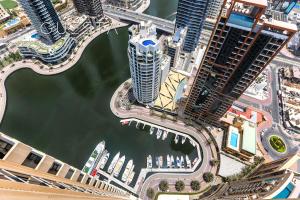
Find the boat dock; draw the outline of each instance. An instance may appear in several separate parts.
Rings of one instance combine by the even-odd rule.
[[[102,170],[98,170],[98,174],[100,174],[108,179],[107,182],[110,183],[112,181],[124,188],[129,191],[136,194],[138,192],[135,189],[130,186],[126,184],[120,180],[114,177],[113,174],[109,174],[106,172]]]
[[[119,121],[124,125],[128,125],[129,127],[132,122],[136,122],[136,124],[143,124],[143,128],[147,125],[151,127],[152,127],[166,131],[170,134],[172,133],[176,135],[174,136],[178,135],[182,137],[184,137],[190,141],[191,143],[195,144],[195,146],[197,150],[197,157],[201,158],[200,148],[200,146],[192,137],[187,134],[179,132],[175,130],[167,128],[154,124],[141,120],[134,118],[130,118],[126,119],[123,119]],[[197,161],[195,165],[197,167],[201,161],[199,158],[200,161]]]

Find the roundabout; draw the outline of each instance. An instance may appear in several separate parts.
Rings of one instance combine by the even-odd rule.
[[[285,153],[286,151],[286,145],[282,138],[279,138],[281,137],[275,135],[271,135],[269,138],[269,142],[273,149],[279,153]]]

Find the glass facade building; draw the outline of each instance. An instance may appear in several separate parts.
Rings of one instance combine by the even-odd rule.
[[[38,35],[42,37],[47,43],[52,44],[59,40],[60,39],[64,36],[65,36],[65,30],[52,4],[50,0],[19,0],[20,3],[23,9],[24,9],[32,24],[38,33]]]
[[[296,26],[282,21],[278,21],[271,18],[262,18],[267,8],[267,1],[254,2],[245,0],[241,3],[237,1],[227,1],[224,5],[221,13],[212,35],[204,57],[195,78],[189,94],[185,109],[185,113],[186,117],[220,126],[219,120],[226,112],[230,108],[234,101],[238,99],[248,87],[272,60],[280,50],[289,40],[297,30]]]
[[[175,31],[180,28],[182,29],[187,27],[187,32],[184,45],[183,50],[187,52],[191,52],[194,51],[198,43],[201,32],[204,22],[206,15],[207,8],[208,4],[208,0],[179,0],[176,18]]]

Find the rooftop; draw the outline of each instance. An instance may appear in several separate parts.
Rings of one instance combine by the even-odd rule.
[[[242,150],[246,151],[254,155],[256,154],[256,126],[250,122],[246,120],[243,123],[243,133],[242,146]]]

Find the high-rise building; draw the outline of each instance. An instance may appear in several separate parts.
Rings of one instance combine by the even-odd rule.
[[[221,13],[215,27],[204,56],[190,89],[184,113],[189,118],[207,122],[216,125],[220,125],[219,120],[226,112],[235,100],[237,100],[256,78],[272,60],[280,50],[289,40],[297,30],[296,26],[283,21],[275,20],[268,15],[264,15],[267,8],[267,0],[256,1],[246,0],[241,1],[237,0],[230,0],[224,2]]]
[[[32,199],[45,200],[49,199],[58,200],[69,200],[73,199],[90,200],[106,200],[111,199],[122,200],[120,199],[126,200],[130,199],[129,193],[113,185],[91,176],[63,162],[33,148],[19,141],[1,133],[0,134],[0,199],[11,200],[34,200]]]
[[[52,44],[59,40],[60,39],[65,35],[65,30],[50,0],[19,0],[20,3],[23,8],[28,16],[32,24],[38,33],[42,38],[46,40],[47,43]]]
[[[187,52],[191,52],[194,51],[198,43],[201,32],[204,22],[206,14],[206,12],[208,4],[208,0],[179,0],[176,18],[175,31],[179,28],[186,28],[187,26],[187,32],[183,50]]]
[[[101,0],[73,0],[74,2],[75,7],[79,13],[87,15],[91,17],[95,17],[100,18],[103,16],[103,12]]]
[[[183,47],[184,41],[186,34],[186,29],[177,29],[177,30],[174,35],[175,36],[169,36],[166,41],[167,55],[171,57],[170,66],[171,68],[176,66],[178,60]]]
[[[282,12],[285,14],[289,14],[296,5],[298,1],[299,0],[271,0],[270,2],[272,9],[277,11]]]
[[[135,25],[129,29],[129,39],[128,53],[132,83],[133,89],[133,93],[137,101],[144,104],[149,104],[155,100],[158,96],[160,85],[161,64],[162,56],[161,45],[159,40],[157,40],[156,31],[156,26],[150,21],[146,23],[142,21],[139,26]]]
[[[299,190],[300,186],[300,180],[299,169],[300,155],[296,154],[278,160],[260,165],[257,169],[244,179],[238,180],[223,184],[216,193],[210,196],[206,198],[212,200],[233,199],[287,199],[289,198],[298,199],[300,194]]]
[[[207,10],[206,18],[204,24],[203,29],[212,30],[213,30],[214,26],[217,21],[223,2],[223,0],[209,0]]]

